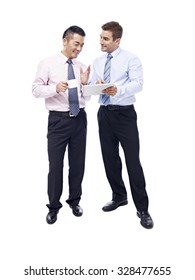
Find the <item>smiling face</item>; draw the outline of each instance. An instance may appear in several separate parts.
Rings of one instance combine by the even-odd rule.
[[[85,37],[80,35],[76,33],[72,34],[68,34],[70,35],[68,36],[63,39],[63,44],[64,48],[62,52],[66,57],[72,59],[77,58],[77,57],[81,51],[84,45],[84,39]]]
[[[108,31],[102,30],[100,37],[100,39],[101,51],[111,53],[118,48],[118,47],[120,43],[120,38],[118,38],[114,40],[113,41],[113,36],[111,31]]]

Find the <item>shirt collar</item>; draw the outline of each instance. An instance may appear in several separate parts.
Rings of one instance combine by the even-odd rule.
[[[111,53],[111,54],[113,57],[114,58],[115,57],[120,53],[121,49],[119,46],[116,50]],[[106,55],[105,53],[106,59],[108,54],[106,51]]]
[[[64,64],[66,63],[69,58],[65,56],[61,51],[60,53],[60,57],[61,57]],[[75,59],[71,59],[73,64],[75,64]]]

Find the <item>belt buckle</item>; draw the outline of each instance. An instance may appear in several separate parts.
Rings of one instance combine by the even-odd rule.
[[[70,111],[69,113],[69,117],[75,117]]]
[[[113,111],[118,109],[118,106],[116,105],[107,105],[108,110]]]

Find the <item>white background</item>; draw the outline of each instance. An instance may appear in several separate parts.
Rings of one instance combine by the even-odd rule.
[[[117,267],[136,266],[171,267],[172,272],[171,276],[134,276],[134,279],[192,279],[194,261],[194,160],[195,152],[194,121],[195,117],[194,102],[194,75],[195,57],[194,30],[195,22],[194,18],[193,1],[147,0],[94,1],[88,2],[87,0],[61,1],[41,0],[37,1],[7,0],[0,3],[0,31],[1,41],[0,64],[1,77],[0,120],[0,153],[1,175],[0,179],[1,259],[0,279],[53,279],[127,279],[131,276],[117,276]],[[62,48],[62,35],[65,29],[71,25],[80,25],[86,32],[85,46],[78,59],[87,65],[92,64],[94,58],[100,54],[99,37],[101,30],[101,25],[110,20],[118,21],[124,27],[124,34],[121,43],[121,47],[137,54],[142,61],[144,72],[144,90],[137,95],[136,109],[138,114],[138,122],[141,148],[140,155],[145,174],[150,202],[149,210],[156,224],[152,230],[147,230],[140,226],[131,197],[125,164],[123,164],[124,179],[128,192],[129,204],[110,213],[104,213],[100,208],[111,199],[111,191],[105,176],[100,150],[96,115],[98,108],[96,95],[87,105],[88,125],[86,167],[81,204],[85,213],[80,219],[74,216],[65,201],[68,195],[67,176],[67,158],[65,158],[63,206],[58,216],[58,221],[53,225],[48,225],[45,220],[47,212],[47,176],[48,168],[46,135],[47,131],[47,113],[42,99],[36,99],[32,96],[31,87],[39,61],[43,58],[58,53]],[[38,268],[44,267],[55,268],[78,268],[80,264],[84,269],[93,268],[108,268],[109,276],[24,276],[24,269],[29,267]]]

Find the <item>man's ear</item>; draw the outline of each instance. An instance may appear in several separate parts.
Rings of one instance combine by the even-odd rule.
[[[114,41],[119,45],[120,43],[121,38],[118,38]]]
[[[67,44],[67,39],[65,37],[63,40],[63,46],[66,46]]]

